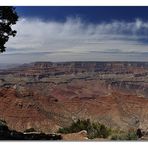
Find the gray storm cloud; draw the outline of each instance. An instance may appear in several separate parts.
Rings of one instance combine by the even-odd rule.
[[[19,21],[14,28],[18,31],[16,38],[11,38],[7,45],[7,52],[1,55],[0,56],[3,60],[11,54],[12,58],[14,56],[19,58],[24,56],[26,60],[31,61],[37,60],[36,55],[41,55],[40,59],[47,60],[52,59],[53,56],[55,61],[61,61],[61,58],[65,56],[68,61],[72,57],[74,58],[71,60],[87,60],[88,56],[90,60],[90,53],[95,51],[100,52],[111,52],[116,50],[122,52],[128,53],[135,52],[148,52],[148,45],[143,41],[147,40],[148,32],[148,22],[144,22],[139,19],[132,22],[116,21],[108,22],[104,22],[96,24],[87,23],[83,22],[80,18],[75,19],[69,18],[64,22],[43,21],[39,19],[34,19],[24,18],[19,20]],[[114,59],[111,54],[110,58],[108,54],[108,58]],[[27,58],[25,54],[29,55],[27,60]],[[91,58],[93,60],[93,54]],[[97,58],[95,54],[95,60]],[[44,54],[44,58],[42,57]]]

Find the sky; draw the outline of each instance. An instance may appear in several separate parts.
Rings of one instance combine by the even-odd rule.
[[[11,37],[6,45],[6,52],[0,54],[0,63],[28,63],[38,61],[50,61],[54,62],[67,61],[148,61],[148,7],[123,7],[117,6],[118,7],[101,6],[89,7],[87,6],[83,7],[67,6],[69,7],[55,6],[30,7],[28,6],[24,7],[16,7],[16,10],[19,16],[19,20],[16,25],[12,26],[17,32],[16,38]]]

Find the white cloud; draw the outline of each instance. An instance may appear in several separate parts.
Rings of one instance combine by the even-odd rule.
[[[24,18],[19,21],[14,28],[17,30],[17,35],[15,38],[11,38],[7,44],[7,51],[0,57],[10,54],[16,54],[15,58],[21,54],[22,58],[24,53],[28,54],[28,60],[26,54],[24,55],[25,59],[30,61],[36,60],[36,56],[30,55],[33,53],[44,53],[44,59],[49,60],[52,52],[53,60],[57,61],[61,61],[62,57],[69,60],[72,56],[74,58],[73,60],[80,58],[79,60],[87,59],[90,55],[90,51],[110,51],[118,49],[122,52],[148,52],[148,45],[143,43],[144,40],[148,40],[148,22],[144,22],[138,19],[132,22],[113,21],[109,23],[105,22],[97,24],[90,24],[82,22],[79,18],[76,19],[68,18],[66,22],[57,22],[49,21],[45,22],[41,20],[37,19],[32,19]],[[46,55],[45,57],[45,52],[47,52]],[[93,59],[93,54],[91,58]],[[64,52],[66,51],[71,53]],[[48,52],[51,54],[47,54]],[[83,57],[82,55],[83,52]]]

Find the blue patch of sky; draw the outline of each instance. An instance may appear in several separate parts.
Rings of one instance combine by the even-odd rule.
[[[148,20],[148,7],[143,6],[143,7],[134,6],[136,7],[127,6],[129,7],[119,6],[99,6],[101,7],[95,6],[19,6],[15,8],[20,16],[21,17],[33,17],[40,18],[44,20],[52,20],[61,22],[65,21],[67,17],[79,17],[84,21],[94,23],[102,22],[106,21],[119,20],[119,21],[123,20],[128,22],[129,21],[133,21],[137,18],[139,18],[143,20],[143,21]]]

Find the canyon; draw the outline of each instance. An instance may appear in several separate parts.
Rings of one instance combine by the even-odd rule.
[[[148,127],[148,62],[113,62],[80,61],[76,62],[35,62],[33,63],[20,65],[12,68],[4,69],[0,69],[0,119],[5,121],[10,129],[22,132],[30,128],[34,128],[37,132],[52,133],[56,133],[59,128],[68,126],[73,122],[79,119],[89,119],[94,122],[99,122],[111,128],[126,130],[133,128],[134,129],[140,128],[147,131]]]

